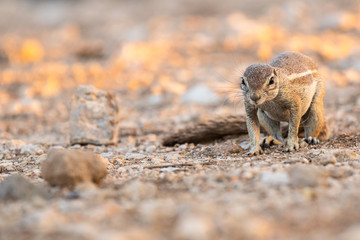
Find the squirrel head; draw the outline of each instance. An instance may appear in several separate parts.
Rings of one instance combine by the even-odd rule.
[[[268,64],[254,64],[247,67],[241,79],[241,83],[240,87],[244,95],[252,105],[260,105],[268,101],[274,99],[278,95],[280,78],[279,77],[278,70]]]

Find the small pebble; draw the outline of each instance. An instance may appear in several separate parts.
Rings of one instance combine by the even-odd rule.
[[[291,185],[295,187],[316,187],[320,185],[326,181],[326,176],[322,170],[314,166],[306,165],[296,165],[287,169],[287,172],[289,176]]]
[[[146,147],[145,151],[148,153],[151,153],[155,151],[156,150],[156,146],[152,145],[147,147]]]

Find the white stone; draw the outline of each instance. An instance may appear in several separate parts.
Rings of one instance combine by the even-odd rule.
[[[186,150],[188,146],[188,144],[181,144],[179,147],[180,150]]]
[[[70,142],[72,145],[77,144],[94,144],[98,145],[109,144],[113,144],[117,142],[118,129],[119,125],[119,106],[114,96],[108,92],[97,89],[89,84],[85,86],[79,86],[76,93],[73,97],[70,115]]]
[[[184,94],[183,94],[181,98],[183,103],[193,103],[205,105],[216,104],[219,100],[219,98],[217,94],[211,89],[208,86],[204,85],[199,85],[195,86],[189,90]]]
[[[160,95],[152,95],[148,97],[146,102],[150,105],[153,106],[157,106],[161,105],[164,101],[163,97]]]
[[[251,145],[251,143],[246,141],[242,142],[238,145],[245,150],[250,149]]]
[[[141,160],[146,158],[147,156],[143,154],[133,153],[129,154],[127,154],[125,158],[128,159]]]
[[[39,145],[30,144],[26,144],[25,146],[21,148],[20,154],[29,155],[35,155],[33,154],[39,155],[45,152],[43,150]]]
[[[207,239],[211,239],[213,236],[215,227],[213,222],[212,222],[210,218],[197,215],[198,214],[184,214],[180,219],[176,227],[176,232],[179,237],[180,235],[180,239],[197,240]]]
[[[251,165],[251,163],[249,162],[247,162],[243,164],[242,167],[250,167]]]
[[[289,178],[286,172],[272,172],[266,171],[261,174],[261,182],[266,184],[273,185],[282,185],[289,184]]]
[[[160,172],[174,172],[180,169],[181,168],[173,167],[165,167],[167,168],[162,168],[161,167]]]
[[[107,152],[105,153],[101,153],[100,155],[105,158],[109,158],[113,156],[113,153],[111,152]]]
[[[156,146],[152,145],[147,147],[146,147],[145,151],[148,153],[151,153],[155,151],[156,150]]]

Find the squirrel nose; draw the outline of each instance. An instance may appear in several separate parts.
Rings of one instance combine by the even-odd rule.
[[[260,94],[256,93],[251,93],[250,98],[252,101],[257,102],[260,98],[261,97]]]

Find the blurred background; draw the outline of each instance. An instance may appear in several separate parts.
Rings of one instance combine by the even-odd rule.
[[[342,95],[340,89],[326,104],[329,109],[348,101],[351,111],[357,100],[359,106],[358,93],[360,78],[360,2],[355,0],[286,1],[280,0],[269,1],[249,0],[237,1],[145,0],[132,1],[128,0],[65,0],[61,1],[31,0],[2,0],[0,11],[0,137],[9,139],[16,136],[34,141],[66,142],[67,123],[71,96],[78,85],[87,84],[116,93],[126,115],[123,120],[124,126],[143,128],[147,126],[154,131],[159,131],[159,127],[151,124],[163,120],[166,128],[168,123],[185,121],[201,115],[229,112],[242,111],[242,104],[235,104],[239,99],[233,70],[257,62],[266,62],[281,52],[288,50],[299,51],[316,59],[328,84],[328,93],[337,87],[355,86]]]
[[[360,0],[306,0],[300,1],[212,0],[0,0],[0,239],[91,239],[207,239],[265,239],[358,240],[360,235],[360,210],[360,150]],[[326,82],[325,112],[332,134],[330,139],[315,146],[305,147],[296,153],[283,154],[280,147],[267,150],[265,155],[251,158],[241,157],[249,147],[248,136],[230,137],[204,144],[184,144],[166,148],[160,144],[164,135],[196,120],[230,114],[244,114],[238,80],[245,67],[251,64],[267,62],[283,51],[298,51],[308,55],[318,62],[320,71]],[[39,184],[45,183],[39,166],[52,148],[81,149],[98,153],[106,160],[109,174],[104,184],[97,189],[87,185],[74,190],[54,187],[50,189],[54,197],[50,200],[24,198],[15,202],[3,202],[5,192],[21,195],[23,190],[37,196],[35,191],[26,184],[15,182],[11,185],[3,184],[9,175],[20,174]],[[114,94],[120,106],[120,133],[118,144],[103,146],[70,144],[69,116],[73,95],[79,85],[91,85]],[[96,120],[104,127],[109,115]],[[71,174],[73,168],[63,168]]]

